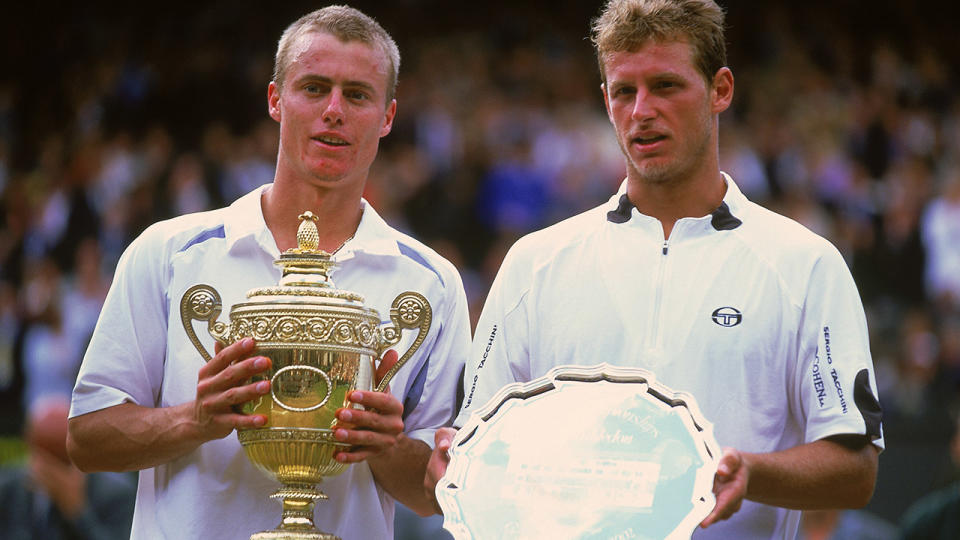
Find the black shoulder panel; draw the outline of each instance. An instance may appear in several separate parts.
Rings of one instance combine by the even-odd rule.
[[[626,194],[623,194],[619,201],[618,207],[614,210],[609,211],[607,214],[607,220],[614,223],[626,223],[630,218],[633,206]]]
[[[718,208],[712,212],[712,218],[711,223],[714,228],[719,231],[724,230],[732,230],[738,227],[742,224],[741,220],[733,216],[726,202],[722,202]]]
[[[872,391],[869,382],[869,374],[867,369],[863,369],[855,376],[854,391],[854,400],[857,407],[863,417],[866,428],[866,434],[872,438],[879,438],[881,434],[882,410],[879,401]]]

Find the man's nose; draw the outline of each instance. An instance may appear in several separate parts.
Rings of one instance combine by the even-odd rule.
[[[335,88],[330,92],[326,101],[323,113],[323,120],[328,123],[337,124],[342,124],[344,116],[343,107],[343,100],[344,98],[341,90]]]
[[[652,101],[652,96],[644,90],[638,90],[635,95],[635,101],[632,113],[632,119],[639,121],[645,121],[653,119],[657,113]]]

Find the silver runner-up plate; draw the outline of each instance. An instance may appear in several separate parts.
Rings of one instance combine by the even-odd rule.
[[[656,382],[651,371],[600,364],[596,366],[560,366],[533,382],[508,384],[480,409],[475,411],[453,439],[448,468],[435,489],[444,516],[444,526],[457,540],[532,539],[687,539],[716,503],[711,489],[720,454],[710,423],[703,418],[692,395],[676,391]]]

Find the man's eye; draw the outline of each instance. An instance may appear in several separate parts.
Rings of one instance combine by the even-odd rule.
[[[631,87],[619,87],[619,88],[614,89],[613,97],[618,97],[631,95],[636,91]]]
[[[361,101],[368,99],[369,96],[364,92],[360,91],[348,91],[344,94],[350,99]]]

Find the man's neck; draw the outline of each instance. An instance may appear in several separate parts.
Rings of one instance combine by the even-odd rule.
[[[727,190],[726,183],[718,168],[713,174],[705,175],[686,180],[675,180],[659,183],[646,182],[639,178],[628,176],[627,185],[627,195],[632,204],[643,214],[656,218],[661,222],[666,240],[669,236],[677,220],[686,217],[702,217],[714,211],[722,202]]]
[[[360,193],[347,193],[347,190],[319,188],[302,182],[276,182],[261,195],[261,203],[266,224],[277,244],[278,249],[282,252],[297,246],[296,235],[300,223],[299,216],[308,209],[318,216],[319,248],[332,253],[340,247],[355,234],[362,216]]]

